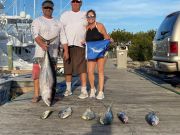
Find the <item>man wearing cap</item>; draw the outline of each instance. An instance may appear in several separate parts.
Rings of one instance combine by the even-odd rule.
[[[85,57],[85,49],[83,43],[84,40],[85,42],[86,28],[87,23],[86,16],[86,12],[80,11],[80,9],[82,5],[82,1],[80,0],[71,0],[71,5],[72,9],[71,11],[67,11],[62,14],[60,18],[60,21],[63,25],[66,35],[68,42],[68,46],[64,46],[64,65],[66,84],[66,90],[64,94],[64,96],[67,96],[72,95],[71,84],[72,78],[72,74],[76,74],[80,75],[81,83],[81,93],[79,96],[79,98],[83,99],[88,97],[88,95],[86,87],[86,75],[87,69]]]
[[[54,83],[52,92],[52,96],[51,103],[55,95],[56,79],[56,68],[58,53],[58,49],[60,45],[60,41],[64,46],[66,44],[67,46],[67,41],[64,30],[61,24],[62,23],[60,23],[52,17],[53,10],[54,4],[52,1],[46,0],[42,3],[42,8],[43,16],[37,18],[33,21],[32,26],[32,31],[34,38],[36,46],[33,61],[33,65],[32,74],[34,82],[34,95],[32,101],[33,102],[35,103],[39,101],[40,100],[39,83],[39,77],[40,69],[39,65],[42,61],[46,50],[47,51],[48,50],[50,57],[50,63],[52,64],[52,68],[54,76]]]

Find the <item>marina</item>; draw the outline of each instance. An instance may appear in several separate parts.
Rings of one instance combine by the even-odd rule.
[[[32,77],[32,67],[33,63],[32,59],[35,51],[35,46],[32,35],[31,28],[31,24],[36,15],[36,1],[29,7],[33,7],[34,12],[33,17],[25,11],[25,0],[19,4],[17,3],[17,0],[13,0],[12,5],[5,7],[4,4],[8,0],[2,0],[0,3],[0,135],[180,135],[180,114],[179,116],[180,109],[180,89],[177,84],[180,84],[180,77],[177,75],[165,75],[153,70],[149,61],[146,64],[133,61],[128,55],[128,47],[132,44],[131,41],[126,42],[130,45],[122,44],[118,46],[118,42],[114,42],[112,46],[114,47],[109,53],[107,61],[105,64],[105,83],[104,91],[105,97],[102,101],[95,98],[78,99],[81,88],[81,83],[80,78],[76,75],[73,76],[72,83],[72,95],[67,97],[63,96],[66,89],[66,84],[64,76],[64,70],[62,56],[62,48],[60,48],[60,55],[58,59],[57,70],[57,80],[55,100],[49,108],[41,99],[39,103],[32,103],[32,99],[34,90],[34,83]],[[62,13],[71,2],[66,3],[64,7],[62,6],[63,1],[60,1],[60,12]],[[4,12],[4,8],[12,8],[13,14],[15,15],[9,15]],[[95,74],[95,86],[98,91],[98,73],[96,69]],[[87,88],[89,94],[90,92],[90,85],[87,81]],[[18,9],[18,4],[24,10]],[[110,118],[106,121],[104,117]]]

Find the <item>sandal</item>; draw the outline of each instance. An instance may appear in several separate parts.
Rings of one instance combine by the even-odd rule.
[[[39,96],[35,97],[33,97],[31,102],[34,103],[36,103],[40,101],[41,99],[41,97]]]

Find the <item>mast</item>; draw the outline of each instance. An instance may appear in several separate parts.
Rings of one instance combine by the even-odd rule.
[[[17,0],[16,1],[16,7],[15,5],[16,9],[16,17],[18,14],[18,4]]]
[[[36,15],[36,0],[34,0],[34,11],[33,16],[35,19]]]

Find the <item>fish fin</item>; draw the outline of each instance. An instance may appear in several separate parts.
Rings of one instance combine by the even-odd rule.
[[[51,102],[47,99],[48,100],[44,100],[45,104],[48,106],[52,105],[51,104]]]

